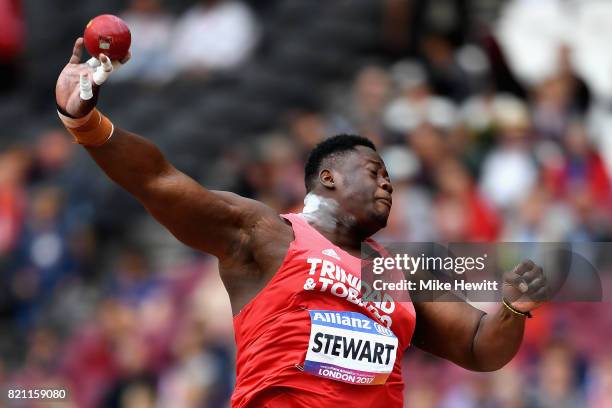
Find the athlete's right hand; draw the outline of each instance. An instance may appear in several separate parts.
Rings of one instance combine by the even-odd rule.
[[[61,113],[69,116],[75,118],[83,117],[95,107],[97,100],[100,86],[104,83],[111,73],[129,60],[130,56],[129,54],[121,61],[111,61],[106,55],[100,54],[98,59],[92,58],[84,63],[80,63],[83,52],[83,38],[78,38],[75,43],[72,54],[68,63],[59,75],[56,85],[56,102]]]

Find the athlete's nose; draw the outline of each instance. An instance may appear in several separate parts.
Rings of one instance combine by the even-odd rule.
[[[391,194],[393,193],[393,189],[392,185],[390,181],[386,179],[383,179],[383,183],[381,186],[381,188]]]

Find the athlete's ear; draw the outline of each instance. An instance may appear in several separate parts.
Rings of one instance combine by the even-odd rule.
[[[334,189],[335,188],[334,179],[331,171],[327,169],[322,169],[319,175],[319,179],[323,186],[330,189]]]

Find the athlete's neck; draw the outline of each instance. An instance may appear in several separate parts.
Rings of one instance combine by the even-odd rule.
[[[331,198],[318,195],[311,192],[307,194],[304,200],[304,208],[302,213],[307,222],[335,245],[350,253],[358,253],[361,249],[361,242],[367,238],[356,226],[357,224],[352,216],[346,214],[341,211],[337,201]]]

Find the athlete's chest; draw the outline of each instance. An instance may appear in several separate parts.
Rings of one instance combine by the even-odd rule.
[[[361,260],[333,246],[320,246],[294,250],[286,265],[290,270],[291,284],[299,304],[308,311],[310,333],[307,351],[303,367],[304,371],[317,376],[354,384],[373,385],[384,384],[394,368],[396,357],[402,355],[402,350],[408,346],[413,328],[414,319],[406,309],[389,298],[372,298],[372,292],[368,296],[367,284],[361,281]]]
[[[359,312],[390,329],[395,330],[394,322],[404,321],[412,319],[410,312],[387,294],[373,291],[368,282],[362,281],[361,267],[362,263],[360,259],[354,257],[337,247],[321,245],[307,248],[298,248],[293,251],[284,266],[291,271],[287,275],[289,282],[289,290],[296,293],[296,298],[305,304],[308,309],[325,308]]]

